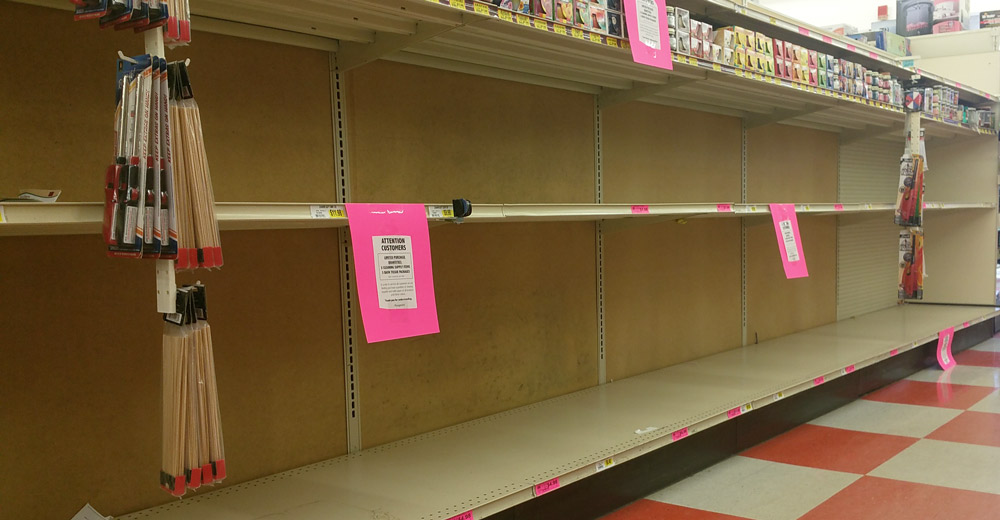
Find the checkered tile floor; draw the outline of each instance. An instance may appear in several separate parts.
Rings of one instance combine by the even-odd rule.
[[[1000,520],[1000,335],[955,356],[960,365],[947,373],[935,368],[922,371],[718,464],[609,515],[601,520],[845,520]]]

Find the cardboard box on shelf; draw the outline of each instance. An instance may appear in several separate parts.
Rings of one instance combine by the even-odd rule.
[[[954,20],[939,22],[934,24],[933,29],[933,33],[937,34],[955,32],[959,32],[963,30],[963,27],[960,21]]]
[[[818,68],[818,52],[814,50],[808,50],[808,66],[811,68]]]
[[[592,29],[598,32],[608,34],[608,22],[607,15],[608,13],[606,8],[591,6],[590,11],[590,17],[591,21],[590,24]]]
[[[676,51],[680,54],[687,55],[691,55],[691,41],[690,34],[685,31],[678,31],[676,34],[677,42]]]
[[[554,18],[554,0],[532,0],[532,11],[534,15],[541,18],[550,19],[550,20]]]
[[[682,31],[691,33],[690,24],[691,20],[689,11],[675,6],[674,12],[676,17],[677,28],[678,32]]]
[[[561,23],[568,24],[573,24],[574,12],[573,0],[555,0],[554,7],[554,20]]]
[[[772,48],[773,46],[772,55],[777,59],[785,60],[784,42],[777,39],[772,39]]]
[[[576,0],[575,4],[573,24],[578,27],[586,29],[591,29],[590,7],[589,0]]]
[[[612,36],[619,37],[619,38],[623,37],[623,21],[621,13],[610,11],[607,14],[608,33]],[[673,41],[674,36],[671,36],[671,48],[676,50],[676,45]]]
[[[733,49],[735,46],[735,35],[732,28],[726,27],[714,31],[714,43],[726,48]]]
[[[711,50],[711,60],[716,63],[724,63],[723,53],[722,48],[720,45],[706,41],[705,41],[704,45],[708,45]]]
[[[726,47],[722,47],[723,64],[730,66],[734,66],[734,57],[735,53],[734,49]]]
[[[737,46],[734,51],[734,66],[741,69],[747,69],[747,49],[741,46]]]
[[[703,40],[697,38],[691,37],[690,42],[690,52],[691,56],[698,58],[704,58],[703,47]]]

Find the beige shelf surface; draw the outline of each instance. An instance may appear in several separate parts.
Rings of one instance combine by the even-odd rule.
[[[262,518],[365,520],[379,517],[418,520],[447,519],[471,510],[478,519],[531,499],[534,485],[557,477],[563,486],[598,472],[597,463],[611,458],[617,464],[728,419],[728,411],[755,409],[935,339],[939,330],[952,326],[962,329],[1000,314],[999,308],[910,304],[891,308],[608,384],[448,428],[136,513],[125,518],[167,520],[195,518],[206,520],[248,520]]]

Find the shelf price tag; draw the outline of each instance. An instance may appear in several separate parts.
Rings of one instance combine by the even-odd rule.
[[[565,26],[558,24],[554,24],[553,27],[555,33],[563,35],[567,35],[567,31]]]
[[[834,210],[837,211],[844,211],[844,207],[843,204],[835,204],[834,206]]]
[[[531,22],[530,18],[525,15],[518,15],[517,18],[517,23],[523,26],[530,26]]]
[[[717,212],[734,212],[733,208],[731,204],[718,204],[717,207]]]
[[[0,224],[7,223],[7,222],[3,206],[1,204],[0,206]]]
[[[727,418],[732,419],[752,410],[752,404],[748,402],[748,404],[732,409],[727,412]]]
[[[968,328],[970,326],[970,322],[967,321],[963,323],[963,328]]]
[[[854,372],[856,367],[854,366],[856,365],[850,365],[842,369],[841,373],[843,374],[841,375],[846,375]]]
[[[631,205],[631,214],[649,214],[649,205]]]
[[[537,484],[533,487],[533,492],[535,497],[537,497],[553,491],[560,487],[560,482],[558,477],[557,477],[550,480]]]
[[[688,436],[689,432],[688,428],[683,428],[676,431],[671,434],[672,441],[676,442]]]
[[[803,27],[799,27],[798,30],[799,33],[806,36],[810,36],[810,34],[811,34],[809,30]]]
[[[454,208],[451,206],[428,206],[428,218],[454,218]]]
[[[777,401],[784,398],[785,396],[783,392],[777,392],[773,397],[773,401]]]
[[[472,511],[468,511],[453,517],[447,520],[474,520],[474,519]]]
[[[612,37],[607,37],[606,39],[606,43],[608,46],[615,47],[620,47],[619,42],[618,40]]]
[[[713,70],[717,71],[721,71],[722,70],[721,65],[717,63],[713,63],[712,66]]]
[[[890,357],[893,357],[899,354],[899,349],[897,348],[893,349],[892,349],[889,354]]]
[[[585,37],[584,32],[580,29],[574,27],[574,28],[571,29],[572,36],[579,39],[584,39]]]
[[[485,15],[489,16],[489,7],[486,5],[478,3],[477,3],[475,4],[474,5],[474,11],[479,14]]]
[[[511,22],[513,21],[513,17],[511,12],[504,9],[498,9],[497,11],[500,19],[504,21]]]
[[[451,7],[465,10],[466,6],[465,0],[450,0],[450,5]]]
[[[847,45],[847,50],[852,52],[856,52],[856,48],[854,45],[848,44]]]
[[[598,33],[590,32],[589,37],[590,41],[594,43],[601,43],[601,37]]]
[[[824,375],[819,377],[815,378],[813,381],[813,386],[818,386],[824,383],[825,381]]]
[[[874,52],[869,52],[869,57],[872,59],[878,60],[879,58],[878,54]]]
[[[833,42],[832,38],[824,35],[822,38],[825,43],[832,44]]]
[[[548,30],[548,26],[546,21],[541,19],[535,19],[533,22],[535,28],[537,29],[544,30]]]
[[[595,466],[596,472],[600,472],[611,467],[615,465],[615,460],[610,457],[597,463]]]
[[[310,212],[312,219],[346,219],[347,217],[344,207],[333,205],[310,205]]]

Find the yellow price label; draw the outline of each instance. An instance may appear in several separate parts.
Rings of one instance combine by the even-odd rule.
[[[767,83],[773,84],[774,82],[774,78],[770,76],[766,76],[765,79]]]
[[[500,19],[508,22],[512,22],[513,18],[512,13],[506,10],[502,9],[498,9],[498,15]]]
[[[576,38],[583,39],[585,38],[584,32],[580,29],[573,27],[575,28],[571,28],[572,36]]]
[[[329,217],[332,218],[347,218],[345,210],[339,209],[332,209],[330,210],[329,211]]]
[[[769,18],[769,22],[773,25],[777,24],[777,22],[775,18],[771,17]]]
[[[530,18],[527,17],[527,16],[521,15],[517,17],[517,23],[523,26],[530,26],[531,22]]]
[[[0,224],[5,223],[6,221],[6,219],[3,206],[1,204],[0,207]]]
[[[465,10],[466,5],[464,0],[450,0],[450,3],[451,7]]]
[[[445,218],[454,218],[454,210],[452,209],[447,209],[442,212],[442,216]]]
[[[616,39],[611,37],[607,37],[606,40],[606,44],[609,46],[615,47],[619,47],[619,41]]]
[[[541,30],[546,30],[548,29],[547,24],[548,23],[544,20],[539,19],[535,19],[533,23],[534,23],[534,27]]]
[[[750,206],[750,208],[749,208],[751,212],[755,212],[757,211],[757,207],[755,206]]]
[[[558,24],[554,24],[553,26],[554,30],[555,33],[563,35],[567,35],[567,32],[566,27]]]
[[[485,15],[489,15],[489,8],[487,5],[476,3],[474,6],[474,11],[479,14]]]
[[[712,68],[716,71],[720,71],[722,70],[721,65],[717,63],[713,63]]]
[[[596,43],[601,43],[601,38],[599,34],[593,32],[589,34],[589,38],[591,42]]]
[[[744,70],[740,69],[736,69],[735,72],[737,76],[741,77],[745,77],[745,73]]]

